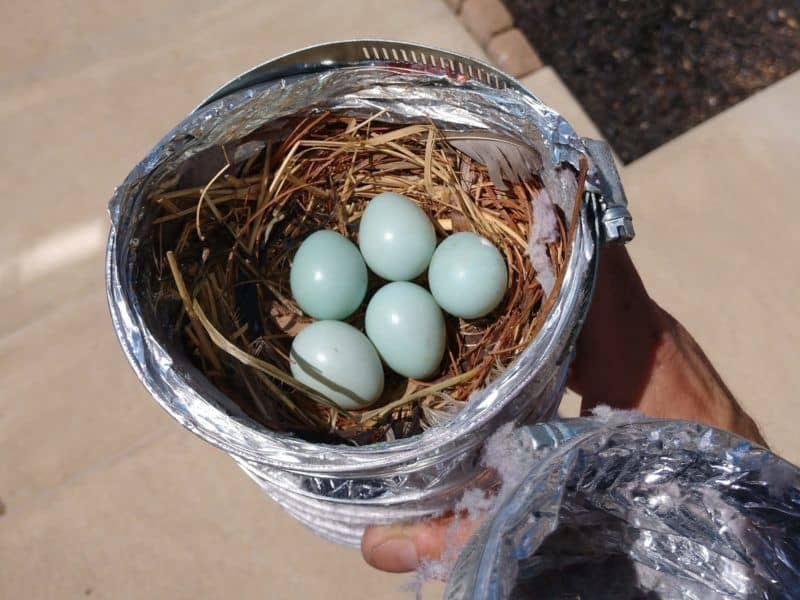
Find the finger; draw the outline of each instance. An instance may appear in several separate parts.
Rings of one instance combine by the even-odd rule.
[[[455,557],[480,523],[481,519],[470,520],[465,518],[449,516],[419,523],[368,527],[362,539],[362,554],[366,562],[377,569],[395,573],[406,572],[417,569],[423,562],[441,560],[449,554]]]

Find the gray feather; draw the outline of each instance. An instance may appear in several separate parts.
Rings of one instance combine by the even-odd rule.
[[[512,140],[484,132],[460,132],[446,135],[449,143],[455,148],[468,156],[475,161],[486,166],[493,184],[496,188],[504,190],[508,187],[507,183],[516,183],[529,179],[538,172],[542,164],[539,155],[534,149]]]

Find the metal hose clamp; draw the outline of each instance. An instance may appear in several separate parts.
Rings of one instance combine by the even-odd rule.
[[[233,79],[214,92],[197,107],[200,108],[229,94],[263,82],[339,68],[369,65],[442,73],[458,80],[473,80],[500,89],[513,89],[526,95],[532,95],[519,81],[482,61],[444,50],[409,43],[381,40],[354,40],[317,45],[284,55],[264,63]],[[590,179],[587,186],[588,192],[598,194],[597,202],[604,243],[624,243],[632,240],[635,234],[624,191],[608,143],[582,138],[600,174]]]

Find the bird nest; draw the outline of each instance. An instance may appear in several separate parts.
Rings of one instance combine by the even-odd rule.
[[[207,173],[201,186],[175,186],[153,192],[147,200],[154,208],[152,287],[158,312],[175,327],[171,332],[204,375],[252,418],[273,431],[295,434],[314,442],[365,444],[412,436],[451,418],[469,401],[470,395],[502,372],[535,337],[555,293],[548,300],[531,259],[533,251],[544,257],[557,287],[563,274],[571,237],[564,214],[547,199],[541,179],[532,173],[526,180],[499,182],[489,168],[458,149],[434,124],[395,125],[374,118],[360,119],[325,112],[295,121],[282,137],[248,135],[251,156],[232,162],[223,146],[224,166],[215,173]],[[446,315],[446,351],[437,375],[426,381],[405,378],[387,370],[384,393],[374,405],[362,410],[344,411],[291,376],[288,358],[293,337],[311,321],[292,298],[288,281],[292,257],[305,237],[320,229],[333,229],[356,243],[360,215],[371,198],[384,191],[397,192],[416,202],[430,217],[439,240],[455,232],[472,231],[494,242],[508,265],[508,286],[502,303],[486,317],[467,321]],[[366,301],[346,322],[363,331],[365,307],[370,297],[384,282],[371,273]],[[552,236],[533,249],[532,232],[543,217],[552,220]],[[577,208],[585,175],[579,175]],[[536,203],[546,201],[544,212],[536,209]],[[414,281],[426,285],[424,275]]]

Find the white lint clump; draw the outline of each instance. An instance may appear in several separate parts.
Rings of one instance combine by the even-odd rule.
[[[423,583],[431,579],[446,580],[463,547],[465,532],[472,533],[503,504],[532,468],[534,458],[530,453],[525,451],[514,433],[515,424],[509,423],[499,428],[484,444],[481,465],[496,472],[499,486],[490,491],[480,488],[467,489],[453,511],[460,517],[454,519],[445,536],[446,551],[440,560],[424,562],[417,570],[408,589],[418,595]]]
[[[452,568],[457,560],[465,542],[465,531],[470,534],[478,529],[482,523],[491,518],[496,509],[504,503],[534,467],[536,455],[523,445],[515,434],[515,424],[508,423],[497,430],[485,443],[480,465],[496,472],[498,486],[489,491],[482,488],[467,489],[453,511],[461,517],[453,520],[445,536],[445,552],[439,561],[429,561],[422,564],[415,573],[407,589],[419,595],[423,582],[433,579],[444,580],[448,579]],[[644,415],[636,411],[617,410],[605,405],[599,405],[592,411],[595,419],[610,424],[622,424],[635,422],[643,419]]]
[[[632,410],[624,410],[616,409],[604,404],[599,404],[592,411],[592,416],[603,423],[618,424],[632,423],[644,419],[645,415],[640,412]]]
[[[545,296],[549,296],[555,285],[555,274],[547,250],[547,244],[558,240],[558,223],[554,205],[551,198],[546,189],[541,189],[532,204],[533,220],[528,245],[528,254],[532,265],[536,273],[536,279],[542,286]]]

